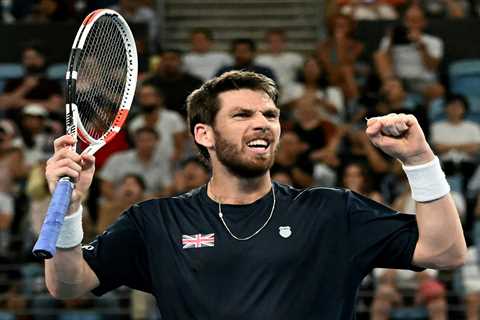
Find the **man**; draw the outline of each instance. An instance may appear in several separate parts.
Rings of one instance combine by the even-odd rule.
[[[101,194],[104,199],[113,200],[116,188],[121,182],[125,175],[130,174],[136,174],[143,178],[146,186],[145,191],[146,197],[151,197],[158,196],[165,187],[169,185],[171,180],[169,156],[158,151],[159,141],[159,133],[152,128],[148,127],[140,127],[133,133],[134,145],[133,149],[115,153],[106,162],[99,174]]]
[[[131,120],[128,127],[130,134],[132,134],[139,128],[147,126],[156,130],[160,137],[159,151],[173,160],[178,160],[182,159],[184,145],[188,136],[185,122],[181,115],[176,111],[170,110],[164,108],[164,97],[154,85],[144,84],[138,89],[137,98],[141,113]]]
[[[213,36],[211,30],[205,29],[194,29],[191,34],[191,51],[187,53],[183,56],[183,64],[185,70],[205,81],[206,81],[212,78],[217,70],[225,65],[231,64],[232,60],[230,56],[226,53],[212,50],[213,42]]]
[[[234,71],[213,79],[189,96],[188,105],[190,130],[202,154],[209,159],[212,169],[212,177],[209,183],[184,195],[145,202],[130,209],[110,228],[81,252],[81,200],[87,192],[94,169],[94,157],[79,155],[67,148],[74,140],[66,135],[55,142],[56,153],[50,161],[46,173],[51,191],[62,174],[72,176],[76,181],[69,214],[65,220],[57,245],[60,249],[54,258],[46,261],[46,283],[54,297],[73,297],[92,290],[97,296],[122,285],[154,293],[163,319],[353,319],[356,292],[362,278],[375,267],[406,268],[420,270],[424,267],[453,268],[463,264],[466,251],[461,225],[439,165],[413,116],[393,115],[369,120],[367,132],[373,143],[403,162],[412,182],[413,196],[418,200],[416,216],[401,214],[350,191],[319,188],[301,190],[271,182],[269,170],[273,163],[280,136],[279,110],[276,104],[278,93],[273,81],[259,74]]]
[[[164,95],[166,108],[178,112],[184,116],[186,116],[186,112],[185,101],[188,95],[194,90],[201,86],[202,80],[184,71],[182,65],[181,55],[180,51],[173,49],[167,49],[160,54],[161,61],[157,71],[148,79],[144,82],[156,86]]]
[[[449,94],[445,100],[445,109],[446,119],[441,121],[434,122],[431,127],[431,142],[434,149],[438,154],[447,175],[448,176],[460,175],[462,179],[461,191],[466,193],[468,182],[474,174],[478,164],[477,158],[480,152],[480,124],[465,118],[469,110],[469,102],[463,95]]]
[[[293,84],[295,81],[299,71],[303,66],[303,59],[300,54],[287,50],[287,37],[286,32],[282,29],[272,29],[267,32],[265,36],[265,40],[267,47],[267,52],[260,54],[256,57],[255,62],[261,65],[271,68],[277,77],[280,88],[284,90]]]
[[[443,42],[440,38],[426,34],[423,32],[427,24],[427,21],[422,10],[419,6],[413,5],[405,11],[404,24],[393,29],[389,36],[384,37],[381,41],[379,50],[375,55],[375,63],[380,77],[384,81],[393,76],[399,77],[406,84],[407,90],[424,95],[430,100],[439,97],[443,94],[444,90],[438,80],[438,68],[443,55]]]
[[[256,64],[255,61],[256,50],[256,46],[255,42],[251,39],[247,38],[239,38],[233,40],[231,46],[231,50],[234,57],[234,64],[230,65],[224,66],[217,71],[216,75],[218,76],[228,71],[235,70],[241,70],[252,71],[266,76],[276,81],[276,76],[272,70],[268,67]]]
[[[27,45],[22,52],[22,65],[25,71],[25,75],[21,78],[11,79],[6,82],[4,90],[4,94],[0,95],[0,109],[6,109],[9,117],[15,118],[21,114],[20,110],[25,106],[32,103],[39,103],[45,106],[51,112],[58,112],[63,105],[62,90],[59,84],[55,81],[46,78],[45,72],[47,67],[45,54],[39,46],[35,45]]]

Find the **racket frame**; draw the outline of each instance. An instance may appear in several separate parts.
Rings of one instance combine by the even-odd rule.
[[[84,20],[75,37],[72,47],[66,74],[66,92],[66,121],[67,133],[75,137],[77,136],[89,146],[83,152],[92,155],[112,139],[119,131],[126,119],[133,100],[136,87],[138,68],[137,54],[135,42],[133,35],[127,23],[123,17],[115,11],[110,9],[99,9],[90,13]],[[120,21],[116,24],[120,32],[125,48],[127,60],[127,72],[125,88],[121,101],[121,106],[114,120],[112,125],[100,138],[96,139],[91,136],[84,127],[79,116],[78,108],[75,103],[76,98],[75,94],[79,59],[89,32],[97,20],[106,15],[114,15]]]

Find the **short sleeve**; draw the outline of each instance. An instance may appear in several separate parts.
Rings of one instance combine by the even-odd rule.
[[[436,37],[431,36],[427,38],[425,36],[424,41],[427,47],[428,53],[433,57],[437,59],[441,59],[443,56],[443,44],[442,40]]]
[[[392,209],[363,196],[351,191],[347,191],[347,211],[348,213],[350,241],[352,248],[352,258],[356,265],[369,271],[373,268],[384,268],[407,269],[417,271],[424,270],[413,265],[412,260],[418,238],[418,229],[415,215],[400,213]]]
[[[173,126],[172,124],[173,132],[173,133],[177,133],[184,132],[186,129],[187,131],[186,125],[183,119],[180,114],[176,113],[172,113],[172,115],[171,115]]]
[[[383,37],[380,42],[379,49],[381,51],[386,51],[390,45],[391,42],[390,37]]]
[[[119,168],[123,168],[123,166],[119,163],[117,155],[112,155],[106,162],[99,173],[99,177],[103,180],[110,181],[108,182],[113,182],[121,176],[119,171],[118,170]]]
[[[124,285],[130,288],[152,293],[151,280],[147,259],[146,249],[133,215],[131,209],[125,213],[112,225],[107,230],[88,245],[83,246],[83,257],[99,279],[100,285],[91,291],[98,296]]]

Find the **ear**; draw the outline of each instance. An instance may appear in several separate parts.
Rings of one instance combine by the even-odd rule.
[[[213,147],[214,145],[214,135],[211,126],[205,124],[199,123],[195,125],[194,130],[194,136],[195,142],[203,146],[208,149]]]

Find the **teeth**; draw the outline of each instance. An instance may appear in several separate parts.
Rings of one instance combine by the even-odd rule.
[[[248,146],[252,147],[255,146],[266,147],[268,146],[268,142],[264,140],[260,139],[256,139],[258,140],[254,140],[248,143]]]

